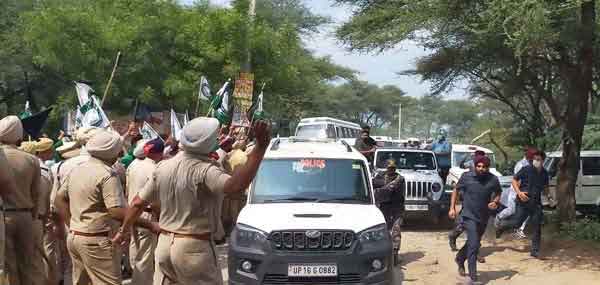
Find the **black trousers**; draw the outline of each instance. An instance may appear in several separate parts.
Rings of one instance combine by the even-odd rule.
[[[531,243],[531,253],[535,254],[539,253],[541,244],[541,229],[543,221],[543,212],[542,205],[538,204],[531,204],[517,203],[516,207],[515,214],[506,220],[501,224],[502,230],[520,227],[527,218],[530,217],[527,225],[532,230]]]
[[[481,238],[485,231],[487,224],[487,219],[482,222],[478,222],[474,220],[467,218],[463,218],[462,222],[463,228],[467,235],[467,240],[465,244],[458,252],[456,256],[456,261],[460,264],[464,264],[465,261],[468,261],[469,276],[473,279],[477,279],[477,258],[481,245]]]

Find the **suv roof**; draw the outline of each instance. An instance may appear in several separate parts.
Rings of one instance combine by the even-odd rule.
[[[328,139],[318,140],[320,139],[311,139],[291,138],[280,140],[274,138],[265,155],[265,158],[312,158],[335,159],[343,159],[366,160],[364,156],[345,142]]]
[[[479,146],[474,145],[454,144],[452,144],[452,151],[465,152],[473,152],[477,150],[479,150],[483,151],[488,154],[492,154],[494,152],[489,149]]]
[[[592,151],[581,151],[580,153],[580,157],[600,157],[600,151],[594,150]],[[549,152],[547,155],[547,157],[562,157],[562,151],[559,151],[555,152]]]
[[[387,147],[385,148],[377,148],[376,152],[383,151],[402,152],[421,152],[435,154],[430,150],[423,149],[409,148],[403,148],[399,147],[395,148],[393,147],[391,148]]]

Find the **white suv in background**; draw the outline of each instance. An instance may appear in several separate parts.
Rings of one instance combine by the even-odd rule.
[[[374,168],[377,174],[386,171],[387,163],[388,160],[395,160],[397,167],[397,171],[405,178],[405,214],[420,214],[429,216],[434,224],[438,224],[440,216],[446,214],[447,204],[443,202],[442,198],[444,193],[443,188],[443,183],[438,171],[437,161],[434,153],[428,150],[395,148],[378,148],[375,153],[374,160]]]
[[[579,169],[575,191],[576,205],[576,210],[584,214],[596,214],[600,215],[600,151],[582,151],[580,154]],[[550,195],[556,202],[556,194],[555,194],[557,182],[556,178],[558,169],[558,163],[562,156],[562,152],[552,152],[547,155],[545,163],[545,167],[549,173],[551,178],[550,183]],[[546,200],[543,204],[547,204]]]
[[[382,214],[375,204],[368,163],[362,155],[344,142],[309,139],[290,138],[286,141],[274,140],[268,150],[249,191],[247,204],[240,213],[230,241],[228,260],[229,284],[393,284],[393,254],[391,237]]]

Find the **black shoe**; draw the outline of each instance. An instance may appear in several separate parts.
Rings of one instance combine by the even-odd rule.
[[[538,259],[540,259],[540,255],[538,251],[532,251],[530,254],[531,257]]]
[[[481,256],[478,256],[477,259],[478,262],[481,263],[485,263],[486,261],[485,257]]]
[[[456,238],[450,237],[449,238],[449,245],[452,251],[458,251],[456,244]]]
[[[455,260],[455,264],[456,262],[458,268],[458,272],[460,276],[466,276],[466,272],[464,264],[464,261],[463,263],[459,262],[456,258]]]

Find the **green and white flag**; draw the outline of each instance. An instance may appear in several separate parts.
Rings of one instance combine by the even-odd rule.
[[[213,105],[213,106],[216,111],[215,116],[221,124],[226,125],[230,123],[231,121],[230,97],[230,93],[231,93],[229,88],[230,84],[230,80],[225,83],[225,84],[217,94],[216,98],[220,101],[217,108],[217,104]]]
[[[30,102],[28,101],[26,101],[24,111],[19,114],[19,118],[22,119],[29,117],[33,115],[31,111],[30,104]]]
[[[162,141],[162,139],[156,130],[153,129],[151,125],[144,121],[142,128],[139,129],[139,132],[142,136],[144,140],[151,140],[156,138],[160,138]]]
[[[202,76],[200,80],[200,85],[199,92],[198,97],[199,95],[199,99],[206,101],[210,101],[212,98],[210,87],[208,80],[207,81],[206,77]]]
[[[248,112],[248,118],[250,118],[252,122],[253,121],[265,119],[266,116],[263,108],[263,104],[264,90],[265,84],[263,84],[261,91],[257,98],[257,100],[253,103]]]
[[[78,98],[79,105],[82,106],[89,102],[91,99],[91,95],[95,94],[95,91],[88,85],[84,83],[79,82],[75,82],[75,86]]]
[[[105,113],[100,105],[97,96],[91,96],[89,101],[83,105],[79,106],[78,111],[79,112],[78,117],[80,125],[84,127],[89,127],[106,128],[110,127],[110,122]]]

